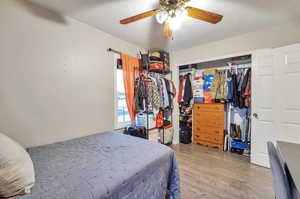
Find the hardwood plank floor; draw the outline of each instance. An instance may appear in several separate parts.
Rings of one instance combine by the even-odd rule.
[[[273,199],[274,197],[272,189],[271,174],[269,169],[253,165],[249,163],[249,158],[236,154],[221,151],[217,149],[205,147],[200,145],[190,144],[186,145],[180,144],[178,145],[173,145],[172,147],[175,151],[180,171],[181,185],[181,195],[182,199]]]

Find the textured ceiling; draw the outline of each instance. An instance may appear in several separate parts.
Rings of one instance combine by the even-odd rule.
[[[278,24],[284,23],[290,20],[300,19],[300,0],[193,0],[188,4],[191,6],[219,13],[224,16],[223,21],[216,25],[213,25],[190,18],[186,18],[181,28],[174,33],[173,39],[163,39],[162,26],[156,22],[155,17],[148,18],[128,25],[122,25],[118,23],[120,19],[141,13],[158,7],[158,0],[62,0],[29,0],[36,4],[56,11],[93,26],[103,31],[138,45],[145,48],[162,48],[170,50],[177,50],[190,47],[211,41],[223,39],[244,33],[251,32],[258,29]]]

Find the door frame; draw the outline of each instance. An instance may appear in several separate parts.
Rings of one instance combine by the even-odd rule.
[[[253,56],[253,54],[257,51],[262,49],[255,49],[257,50],[246,51],[230,54],[225,55],[221,56],[211,57],[203,59],[198,59],[186,62],[185,63],[175,64],[173,69],[172,70],[174,78],[173,79],[175,85],[177,90],[178,90],[179,80],[179,66],[193,64],[193,63],[197,63],[211,61],[220,59],[224,59],[232,57],[236,57],[245,55],[249,55]],[[177,141],[173,144],[177,144],[179,143],[179,110],[176,110],[179,108],[174,108],[173,114],[174,132],[176,132],[178,132],[178,135],[175,133],[176,137],[177,138],[173,139]],[[251,159],[250,158],[250,163],[253,164],[251,161]],[[177,107],[179,106],[174,106]],[[251,59],[253,59],[252,57]],[[251,127],[252,129],[252,126]]]

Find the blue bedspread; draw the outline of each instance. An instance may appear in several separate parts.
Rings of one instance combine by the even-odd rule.
[[[34,164],[36,175],[36,183],[30,194],[22,196],[14,197],[12,199],[105,199],[109,198],[114,199],[164,199],[167,192],[172,199],[180,199],[179,173],[174,153],[172,149],[163,145],[138,138],[112,132],[107,132],[63,142],[28,149],[30,155]]]

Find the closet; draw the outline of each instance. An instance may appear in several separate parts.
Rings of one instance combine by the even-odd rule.
[[[218,60],[182,66],[179,67],[180,71],[179,84],[179,92],[178,101],[180,108],[180,143],[191,143],[186,141],[189,135],[192,139],[192,143],[204,145],[209,147],[213,147],[243,155],[249,156],[251,149],[251,67],[251,55],[234,57]],[[186,85],[191,85],[191,89]],[[190,127],[192,131],[188,130]]]
[[[188,126],[193,128],[193,142],[199,142],[194,137],[202,133],[200,129],[201,123],[195,121],[193,117],[196,113],[195,107],[208,104],[219,104],[224,105],[224,150],[230,150],[245,155],[250,155],[251,163],[266,167],[269,167],[269,163],[267,151],[267,141],[284,141],[296,143],[300,143],[300,105],[299,101],[300,95],[298,91],[300,82],[300,44],[295,44],[278,48],[256,50],[252,52],[248,59],[238,59],[234,57],[186,65],[179,65],[179,80],[184,80],[185,75],[189,73],[190,79],[192,83],[199,82],[195,85],[192,84],[193,98],[188,106],[183,108],[184,104],[182,100],[179,101],[180,110],[184,110],[193,107],[193,115],[187,120],[179,115],[180,127],[180,143],[186,143],[184,139],[188,133],[184,127],[185,121],[189,121]],[[205,92],[216,88],[210,86],[214,83],[209,79],[215,74],[210,71],[212,69],[229,71],[238,74],[240,71],[247,70],[250,76],[250,92],[244,92],[243,97],[247,97],[243,102],[243,108],[240,108],[239,98],[229,98],[233,101],[229,103],[227,98],[224,102],[220,97],[212,97]],[[206,114],[200,111],[197,114],[203,117],[207,118]],[[181,84],[184,85],[185,81],[179,81],[179,89]],[[246,148],[243,151],[238,148]],[[230,79],[227,74],[226,80]],[[221,91],[218,95],[222,95]],[[232,120],[235,122],[227,122]],[[181,111],[180,114],[185,113]],[[206,70],[205,74],[203,70]],[[206,128],[202,126],[202,129]]]

